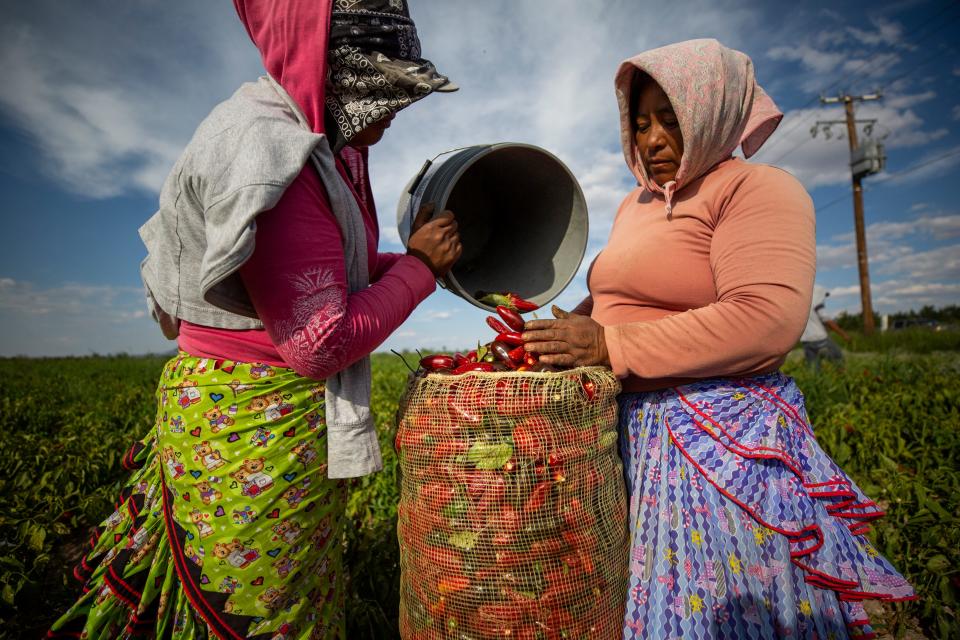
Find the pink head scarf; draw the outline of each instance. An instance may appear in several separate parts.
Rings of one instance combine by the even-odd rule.
[[[756,82],[751,59],[741,52],[725,47],[714,39],[697,39],[678,43],[647,51],[621,63],[615,78],[615,85],[621,119],[621,140],[626,161],[641,185],[649,191],[664,194],[667,210],[671,211],[673,194],[703,175],[718,163],[730,157],[740,145],[746,158],[752,156],[775,130],[783,116],[772,100]],[[645,73],[658,83],[669,99],[677,117],[684,144],[684,150],[675,179],[662,187],[648,176],[636,148],[630,103],[633,85],[639,72]]]
[[[260,53],[265,70],[285,90],[301,109],[315,133],[324,133],[324,98],[331,13],[334,0],[233,0],[236,10],[247,31]]]

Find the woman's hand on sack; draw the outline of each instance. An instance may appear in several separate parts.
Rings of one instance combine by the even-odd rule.
[[[567,367],[600,365],[609,366],[610,362],[604,335],[604,327],[587,316],[571,314],[554,305],[552,311],[556,320],[533,320],[527,321],[522,335],[526,351],[540,354],[539,361],[550,365]]]
[[[447,209],[431,220],[435,207],[434,203],[427,203],[420,208],[411,227],[411,233],[407,245],[407,254],[420,259],[433,273],[438,278],[445,276],[461,255],[462,247],[457,229],[458,225],[452,212]]]

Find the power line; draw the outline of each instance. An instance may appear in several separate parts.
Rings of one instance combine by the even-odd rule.
[[[887,85],[891,85],[909,75],[921,67],[926,65],[934,60],[943,58],[943,54],[939,52],[926,58],[921,62],[913,66],[901,74],[891,80],[887,80],[885,84]],[[960,14],[959,14],[953,18],[942,26],[945,26],[959,18],[960,18]],[[927,36],[932,35],[933,32]]]
[[[887,52],[878,52],[864,61],[854,69],[830,84],[824,89],[824,93],[853,77],[870,64],[879,60]],[[788,135],[802,125],[809,123],[811,113],[806,116],[799,118],[789,127],[781,131],[777,139],[773,141],[768,149],[775,147],[779,141],[786,140]],[[937,19],[942,15],[958,5],[956,2],[948,2],[941,10],[909,30],[905,36],[918,31]],[[959,13],[948,20],[941,23],[928,33],[923,34],[921,38],[927,38],[959,18]],[[887,83],[891,84],[931,61],[940,56],[935,55],[926,59],[921,63],[910,68],[902,75]],[[775,164],[807,142],[803,141],[781,155],[769,164]],[[800,106],[799,110],[805,109],[819,100],[819,95]]]
[[[826,204],[822,206],[815,206],[816,213],[819,213],[846,199],[850,197],[852,191],[847,191],[841,196],[832,200]]]
[[[774,160],[768,163],[776,166],[784,158],[799,149],[799,148],[814,139],[812,136],[810,137],[806,137],[799,143],[795,145],[779,156]]]
[[[960,155],[960,146],[948,152],[936,157],[918,163],[900,171],[880,177],[872,181],[872,185],[876,185],[901,176],[911,173],[924,167],[941,161],[953,156]]]
[[[891,85],[914,72],[918,69],[936,59],[943,58],[939,52],[926,58],[917,64],[912,66],[902,73],[891,80],[886,81],[884,85]],[[799,142],[773,160],[768,163],[775,166],[786,157],[796,151],[813,138],[805,138]],[[950,23],[960,18],[960,14],[958,14],[929,33],[924,37],[928,37]],[[777,140],[785,139],[786,134],[791,131],[797,128],[792,126],[782,134]],[[805,118],[801,118],[800,122],[810,122],[809,115]]]
[[[921,162],[894,173],[888,174],[872,180],[867,186],[866,190],[870,190],[877,185],[892,179],[906,175],[927,166],[960,154],[960,148],[956,148],[948,152],[927,160]],[[844,194],[822,205],[816,205],[815,209],[818,213],[822,212],[847,199],[851,196],[852,191],[846,190]]]

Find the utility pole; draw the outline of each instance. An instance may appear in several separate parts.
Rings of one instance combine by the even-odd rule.
[[[879,99],[883,96],[878,92],[873,94],[854,96],[843,94],[836,97],[820,97],[821,104],[844,103],[847,130],[851,159],[851,165],[855,227],[862,308],[864,335],[871,335],[875,328],[871,297],[863,206],[862,180],[864,176],[881,171],[883,158],[879,159],[866,170],[857,170],[857,161],[863,162],[863,154],[858,154],[859,148],[854,110],[854,103]],[[877,153],[882,156],[882,146]]]

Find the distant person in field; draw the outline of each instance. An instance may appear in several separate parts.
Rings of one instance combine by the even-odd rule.
[[[751,157],[774,131],[783,115],[756,82],[751,59],[712,40],[692,40],[644,52],[622,63],[615,80],[624,157],[639,185],[622,200],[606,247],[599,253],[588,274],[589,296],[570,314],[555,308],[556,320],[529,320],[523,333],[527,350],[541,353],[541,362],[563,365],[608,365],[624,384],[619,404],[621,443],[630,508],[631,564],[623,638],[860,638],[873,636],[861,599],[905,600],[915,597],[913,590],[863,535],[881,511],[821,449],[806,416],[802,394],[793,380],[778,370],[800,336],[809,311],[815,271],[814,209],[810,198],[796,178],[774,167],[751,163],[732,155],[738,146]]]
[[[462,252],[453,214],[444,211],[428,222],[429,206],[418,214],[406,255],[377,253],[379,231],[367,169],[367,149],[381,139],[397,112],[431,93],[457,89],[425,59],[405,0],[235,0],[236,10],[260,54],[268,75],[241,87],[202,122],[162,188],[159,210],[140,230],[149,253],[141,268],[151,306],[167,337],[178,341],[179,353],[164,367],[157,393],[156,427],[123,460],[134,473],[121,492],[118,510],[98,528],[95,543],[76,572],[85,594],[50,630],[51,638],[198,638],[341,639],[345,637],[343,543],[347,479],[373,473],[383,466],[370,407],[370,354],[430,293]]]
[[[828,329],[836,333],[846,342],[850,341],[849,335],[832,319],[825,317],[824,312],[826,299],[830,294],[825,288],[819,285],[814,285],[813,294],[810,312],[805,329],[800,339],[807,364],[819,370],[821,357],[840,365],[844,358],[843,353],[839,347],[829,336]]]

